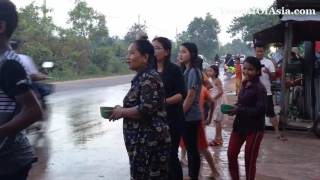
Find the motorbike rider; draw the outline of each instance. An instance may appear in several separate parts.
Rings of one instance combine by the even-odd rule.
[[[23,54],[17,54],[19,58],[19,62],[21,63],[24,68],[28,77],[30,78],[31,82],[31,87],[37,96],[40,101],[41,106],[42,104],[42,109],[45,110],[47,109],[47,105],[45,97],[53,92],[51,85],[45,84],[39,82],[42,81],[46,80],[49,78],[47,75],[40,72],[31,57]],[[35,130],[41,133],[45,132],[45,125],[47,125],[43,122],[46,120],[46,113],[44,113],[43,118],[39,121],[35,123],[31,126],[27,128],[27,132],[32,132]],[[11,40],[9,44],[14,51],[17,52],[19,51],[19,47],[20,43],[18,40]]]
[[[34,62],[32,58],[29,56],[22,54],[18,54],[19,58],[20,58],[20,62],[23,66],[25,69],[27,74],[31,79],[31,80],[35,82],[37,81],[41,81],[49,79],[47,75],[40,72]],[[11,40],[10,43],[12,49],[17,52],[19,51],[19,46],[20,42],[17,40]]]
[[[42,101],[43,108],[47,108],[44,106],[46,106],[45,102],[44,97],[52,93],[52,91],[53,91],[51,86],[43,83],[39,83],[42,81],[49,79],[48,75],[45,74],[39,71],[32,58],[31,57],[24,54],[18,54],[20,60],[18,61],[21,63],[25,70],[29,78],[31,79],[32,83],[32,87],[37,94],[38,94],[38,98]],[[17,40],[12,40],[11,39],[10,44],[11,47],[14,51],[19,52],[19,48],[20,42]]]

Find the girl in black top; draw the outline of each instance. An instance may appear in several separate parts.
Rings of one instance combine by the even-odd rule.
[[[167,117],[170,129],[171,137],[172,141],[172,145],[169,163],[169,179],[176,180],[182,180],[183,178],[182,169],[178,157],[178,153],[179,141],[181,137],[184,124],[184,116],[182,104],[185,93],[185,88],[183,76],[182,72],[178,66],[170,62],[171,49],[172,45],[170,40],[164,37],[158,37],[154,39],[152,43],[154,47],[155,51],[155,56],[157,60],[157,70],[160,74],[162,78],[164,85],[166,93],[166,101],[165,99],[167,113]]]
[[[236,115],[236,117],[233,126],[233,130],[230,139],[228,150],[229,171],[233,180],[239,180],[239,176],[238,155],[242,146],[244,142],[246,142],[245,151],[245,158],[246,180],[255,180],[256,165],[256,161],[258,154],[261,141],[263,137],[265,120],[266,106],[267,93],[265,88],[260,81],[259,77],[261,74],[261,69],[262,65],[258,59],[254,57],[247,57],[244,64],[243,72],[245,79],[242,84],[239,96],[238,97],[238,101],[234,107],[229,114],[232,115]]]

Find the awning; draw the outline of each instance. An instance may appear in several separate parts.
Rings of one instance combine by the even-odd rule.
[[[293,43],[296,44],[303,41],[309,41],[320,40],[320,15],[308,15],[300,16],[284,15],[281,20],[282,22],[274,26],[270,27],[258,32],[253,35],[254,40],[254,44],[255,43],[259,42],[264,44],[277,43],[283,43],[284,41],[285,22],[291,22],[293,25]]]
[[[315,9],[316,11],[320,11],[320,4],[319,0],[277,0],[277,8],[279,9],[283,7],[287,9],[293,10],[298,9]]]

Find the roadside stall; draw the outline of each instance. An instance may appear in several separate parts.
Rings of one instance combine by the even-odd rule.
[[[283,7],[294,10],[295,9],[315,9],[318,13],[315,15],[280,15],[281,22],[274,26],[263,30],[254,34],[254,43],[259,42],[270,46],[282,44],[283,46],[284,57],[281,64],[282,68],[281,85],[279,89],[281,92],[281,111],[280,116],[281,124],[284,129],[288,129],[292,128],[297,129],[312,130],[316,135],[320,137],[320,54],[320,45],[318,41],[320,41],[320,2],[315,0],[286,0],[277,0],[277,8],[281,9]],[[297,61],[293,56],[292,47],[302,47],[303,51],[301,59]],[[298,82],[300,83],[288,85],[288,82]],[[301,88],[298,94],[296,86],[300,86]]]

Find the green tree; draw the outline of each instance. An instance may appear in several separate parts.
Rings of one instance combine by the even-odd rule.
[[[108,31],[105,24],[106,24],[105,17],[104,15],[100,14],[90,7],[88,5],[85,1],[81,0],[77,1],[76,2],[76,6],[69,13],[70,18],[69,18],[68,22],[72,24],[72,30],[79,36],[88,39],[92,33],[93,32],[98,33],[96,32],[102,29],[103,29],[103,33],[107,33],[105,34],[108,35]]]
[[[21,48],[18,52],[31,56],[39,66],[44,61],[54,61],[56,67],[50,76],[60,80],[71,79],[77,79],[82,77],[108,75],[110,74],[125,73],[129,72],[127,66],[124,62],[127,51],[127,45],[124,40],[117,37],[109,37],[109,32],[107,26],[106,19],[104,15],[95,11],[93,8],[89,7],[84,0],[77,0],[74,8],[69,13],[70,17],[68,22],[73,26],[70,28],[59,27],[54,24],[50,15],[51,10],[46,8],[45,6],[41,7],[31,3],[23,8],[19,9],[19,26],[13,38],[23,42]]]
[[[127,33],[124,38],[125,42],[129,43],[133,42],[136,38],[136,35],[140,33],[147,33],[147,26],[144,24],[142,24],[134,23],[130,28],[128,32]]]
[[[24,8],[19,9],[19,24],[15,33],[12,39],[16,39],[20,41],[20,47],[18,50],[19,53],[27,54],[34,58],[36,64],[40,64],[44,60],[50,58],[54,56],[50,42],[54,42],[56,38],[52,35],[57,29],[52,20],[51,16],[41,16],[41,12],[52,12],[44,7],[36,6],[33,2]]]
[[[230,43],[228,43],[221,47],[220,50],[219,54],[223,55],[230,54],[236,55],[241,54],[250,55],[254,55],[253,50],[250,46],[240,39],[235,39]]]
[[[98,72],[98,69],[104,69],[104,66],[98,67],[100,65],[104,65],[103,61],[106,61],[107,59],[100,60],[102,55],[97,54],[102,51],[100,50],[100,46],[106,45],[108,37],[108,30],[106,24],[105,16],[97,12],[92,8],[83,0],[78,0],[75,6],[69,13],[70,18],[68,22],[72,24],[72,28],[68,31],[65,31],[62,35],[67,38],[64,39],[70,42],[69,47],[72,47],[72,51],[67,51],[72,53],[72,57],[76,62],[73,67],[80,73],[94,74],[94,72]]]
[[[234,18],[231,25],[229,27],[227,32],[230,33],[233,37],[237,35],[237,34],[241,34],[242,40],[245,41],[252,41],[253,39],[253,34],[266,28],[270,27],[279,23],[280,21],[279,17],[276,15],[269,15],[247,14],[242,15],[244,16],[236,17]],[[254,9],[251,11],[263,11],[260,9]]]
[[[179,43],[187,41],[195,42],[193,43],[197,44],[199,50],[199,54],[203,54],[206,58],[213,59],[218,50],[219,43],[218,42],[218,38],[217,36],[219,32],[220,34],[220,27],[218,21],[214,18],[213,18],[211,14],[207,13],[205,18],[201,18],[197,17],[193,19],[193,20],[188,26],[187,30],[182,32],[178,37],[178,41]]]
[[[97,15],[93,18],[95,18],[97,22],[96,26],[94,26],[91,30],[90,35],[90,39],[93,44],[100,46],[105,45],[103,46],[107,45],[107,44],[109,40],[109,33],[108,29],[106,25],[106,20],[104,15],[102,14],[97,13]]]

